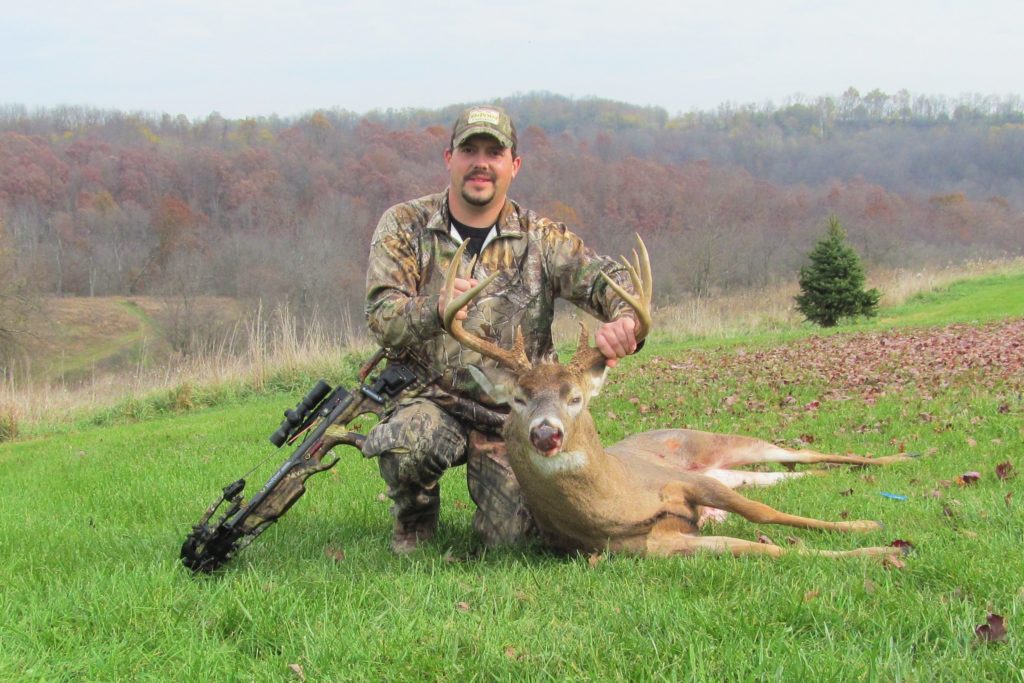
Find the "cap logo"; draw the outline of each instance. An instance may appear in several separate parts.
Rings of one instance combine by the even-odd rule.
[[[500,121],[500,112],[490,109],[475,109],[468,114],[467,123],[471,125],[482,123],[498,126]]]

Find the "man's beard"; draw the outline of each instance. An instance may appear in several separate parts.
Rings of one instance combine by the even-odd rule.
[[[486,192],[481,195],[472,195],[468,189],[469,177],[465,178],[461,191],[462,198],[470,205],[481,207],[488,205],[494,198],[496,193],[495,178],[487,176],[491,183],[489,193]]]
[[[466,202],[468,204],[475,206],[482,207],[487,205],[494,199],[495,193],[493,185],[490,192],[484,195],[471,195],[464,186],[461,192],[462,197]]]

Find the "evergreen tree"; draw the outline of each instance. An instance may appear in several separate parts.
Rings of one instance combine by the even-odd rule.
[[[872,317],[877,314],[877,308],[881,293],[876,289],[864,291],[865,276],[863,266],[858,255],[845,241],[845,233],[838,218],[834,215],[829,217],[827,234],[808,255],[811,264],[800,269],[799,282],[801,293],[795,299],[799,310],[807,320],[825,327],[835,326],[840,319],[854,317],[862,315]]]

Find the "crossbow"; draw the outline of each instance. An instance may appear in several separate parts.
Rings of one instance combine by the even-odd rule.
[[[220,567],[248,545],[286,512],[305,492],[305,481],[314,474],[332,468],[340,458],[336,457],[325,461],[325,457],[335,446],[343,444],[361,448],[366,437],[348,430],[347,426],[361,415],[373,413],[380,417],[385,414],[396,398],[416,383],[416,375],[405,365],[389,362],[375,380],[368,381],[368,376],[384,357],[383,351],[379,351],[359,371],[360,386],[351,392],[342,387],[333,388],[321,379],[294,408],[284,411],[285,420],[269,439],[278,448],[302,439],[295,451],[247,502],[241,497],[246,484],[244,476],[224,487],[219,498],[208,508],[183,543],[180,555],[184,565],[195,573],[210,573]],[[210,521],[224,504],[227,508],[214,523]]]

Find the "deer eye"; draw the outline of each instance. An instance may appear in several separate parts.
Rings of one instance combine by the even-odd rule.
[[[568,406],[579,406],[582,402],[582,396],[576,395],[571,397],[568,401]]]
[[[512,398],[513,405],[519,408],[526,408],[526,400],[521,396],[517,395]]]

